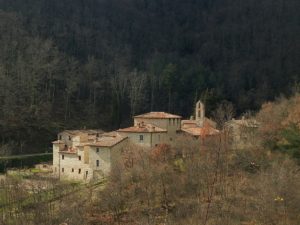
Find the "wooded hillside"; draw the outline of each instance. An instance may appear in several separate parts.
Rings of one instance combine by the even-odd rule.
[[[96,128],[111,129],[128,124],[132,115],[147,111],[168,111],[189,117],[193,110],[194,102],[201,97],[206,102],[209,113],[222,100],[232,101],[239,113],[249,110],[256,110],[265,100],[269,100],[281,94],[290,95],[299,79],[299,19],[299,0],[212,0],[202,1],[188,0],[184,1],[174,0],[41,0],[0,0],[0,118],[1,152],[7,154],[11,153],[39,151],[46,149],[58,130],[69,128]]]

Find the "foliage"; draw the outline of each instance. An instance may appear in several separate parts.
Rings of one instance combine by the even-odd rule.
[[[206,145],[201,144],[200,140],[190,139],[182,136],[173,146],[162,145],[150,151],[131,144],[123,153],[123,158],[116,166],[109,180],[109,184],[99,196],[99,203],[94,210],[94,222],[109,224],[200,224],[206,225],[223,224],[227,225],[248,224],[298,224],[300,208],[298,203],[300,182],[299,167],[291,160],[276,153],[268,153],[265,149],[233,150],[228,147],[226,136],[222,136]],[[108,222],[107,217],[111,218]]]
[[[298,126],[294,124],[291,124],[289,127],[281,131],[281,135],[283,139],[281,143],[278,144],[278,148],[280,151],[288,153],[290,155],[295,158],[299,160],[299,164],[300,162],[300,130]]]
[[[295,95],[289,98],[281,98],[274,102],[267,103],[263,105],[261,111],[257,114],[257,118],[260,122],[260,127],[259,129],[260,135],[264,143],[269,149],[276,150],[286,153],[299,160],[300,133],[299,112],[298,114],[300,97],[297,92]]]
[[[58,131],[64,129],[85,127],[111,129],[129,124],[131,115],[148,111],[168,111],[188,117],[193,113],[193,106],[198,99],[206,96],[208,115],[223,99],[232,102],[237,108],[237,114],[249,109],[257,110],[263,101],[272,99],[282,93],[289,95],[295,83],[299,82],[299,39],[298,35],[299,1],[293,0],[260,0],[242,1],[238,0],[182,1],[128,0],[124,1],[106,0],[73,0],[39,0],[0,0],[0,43],[2,47],[0,51],[0,124],[1,144],[6,146],[4,150],[8,154],[31,152],[39,152],[47,147]]]

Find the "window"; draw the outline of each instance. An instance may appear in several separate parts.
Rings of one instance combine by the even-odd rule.
[[[139,138],[139,139],[141,143],[144,139],[143,135],[140,135]]]
[[[81,169],[79,169],[78,172],[78,174],[81,174]]]
[[[169,125],[171,125],[171,119],[169,119]]]
[[[62,168],[62,174],[64,172],[64,168]]]
[[[71,141],[71,136],[69,136],[69,140]]]
[[[64,155],[62,155],[62,160],[64,160]]]
[[[98,149],[97,147],[96,152],[99,153],[99,148]]]
[[[62,140],[62,135],[59,135],[59,140]]]
[[[74,168],[72,168],[72,172],[74,172]]]
[[[99,167],[99,163],[100,164],[98,159],[97,161],[96,159],[96,166]]]
[[[173,119],[173,125],[175,125],[175,119]]]
[[[81,161],[81,156],[78,156],[78,160]]]

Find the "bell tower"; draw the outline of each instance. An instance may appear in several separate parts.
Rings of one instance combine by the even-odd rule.
[[[196,104],[195,113],[195,120],[199,122],[203,122],[205,118],[205,106],[201,101],[200,99]]]

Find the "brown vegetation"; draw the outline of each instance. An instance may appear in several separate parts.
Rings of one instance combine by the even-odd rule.
[[[214,224],[232,225],[237,224],[298,224],[300,209],[298,202],[300,201],[300,185],[299,168],[292,160],[276,154],[269,154],[263,149],[252,149],[241,151],[234,151],[229,148],[226,135],[222,135],[203,147],[198,140],[182,137],[172,146],[162,145],[151,151],[132,146],[124,153],[123,158],[113,172],[110,180],[110,184],[101,195],[98,207],[107,215],[111,215],[109,222],[99,219],[96,224],[201,224],[205,225]]]

